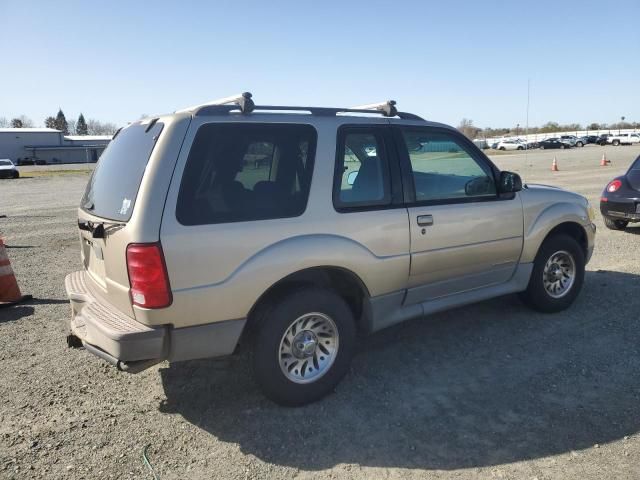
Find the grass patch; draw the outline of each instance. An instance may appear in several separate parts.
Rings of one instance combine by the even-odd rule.
[[[52,176],[75,175],[83,175],[88,176],[93,170],[62,169],[60,170],[38,170],[23,172],[21,172],[21,178],[43,177]]]

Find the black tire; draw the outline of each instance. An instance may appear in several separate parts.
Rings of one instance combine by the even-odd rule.
[[[615,146],[619,146],[620,144],[619,140],[614,140],[613,142],[612,140],[612,145]]]
[[[16,179],[19,178],[19,173],[18,171],[14,171],[12,177],[12,178]]]
[[[545,147],[544,145],[540,145],[539,147],[542,151],[543,149],[544,151]]]
[[[627,226],[629,222],[628,221],[613,219],[606,217],[604,217],[604,221],[605,225],[608,229],[615,230],[624,230]]]
[[[520,146],[519,147],[518,145],[517,150],[524,150],[524,147]]]
[[[578,147],[582,147],[585,145],[581,142],[577,142],[576,145]]]
[[[536,256],[530,280],[527,289],[520,294],[520,298],[526,305],[535,310],[546,313],[552,313],[561,311],[567,308],[574,302],[580,291],[584,280],[585,268],[585,257],[582,248],[574,238],[564,234],[558,234],[546,239],[541,246]],[[547,262],[554,254],[561,251],[568,252],[574,260],[575,268],[574,280],[566,293],[558,298],[553,297],[544,287],[544,269]]]
[[[350,308],[342,298],[332,291],[313,287],[307,287],[293,292],[277,301],[267,308],[258,323],[253,338],[253,370],[257,382],[266,396],[278,404],[286,406],[299,406],[316,401],[333,391],[335,387],[348,371],[354,352],[356,336],[355,322]],[[296,320],[308,313],[318,313],[326,315],[334,322],[338,335],[338,345],[335,358],[324,374],[310,383],[297,383],[286,377],[280,366],[279,353],[283,336]]]
[[[504,151],[505,149],[505,147],[499,147],[499,150]]]
[[[561,149],[565,149],[565,145],[561,145],[560,148]]]

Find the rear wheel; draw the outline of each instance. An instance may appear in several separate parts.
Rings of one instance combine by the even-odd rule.
[[[548,238],[543,243],[536,256],[530,280],[527,289],[519,295],[528,306],[536,310],[547,313],[557,312],[568,308],[574,301],[581,289],[584,278],[585,262],[583,250],[575,239],[565,234],[559,234]]]
[[[613,146],[617,146],[620,145],[620,141],[618,140],[614,140],[612,143]]]
[[[342,298],[333,292],[319,288],[309,287],[294,292],[278,301],[266,310],[255,332],[253,350],[253,368],[256,380],[267,397],[281,405],[298,406],[315,401],[330,393],[347,372],[354,352],[356,333],[355,324],[351,310]]]
[[[627,226],[629,222],[623,220],[619,220],[613,219],[606,217],[604,217],[604,222],[606,227],[612,230],[624,230]]]
[[[540,145],[539,147],[542,151],[543,149],[544,151],[545,147],[544,145]]]
[[[565,145],[564,144],[560,146],[560,149],[565,149]]]
[[[502,146],[498,148],[500,149],[499,150],[503,151],[506,149],[504,148],[506,147]]]
[[[582,147],[584,146],[582,142],[577,142],[576,145],[578,147]]]

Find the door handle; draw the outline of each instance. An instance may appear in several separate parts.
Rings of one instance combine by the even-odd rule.
[[[434,221],[433,220],[433,216],[429,214],[430,215],[419,215],[417,218],[417,224],[420,226],[429,226],[433,225]]]

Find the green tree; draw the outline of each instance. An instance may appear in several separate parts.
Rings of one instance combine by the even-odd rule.
[[[77,135],[88,135],[88,126],[84,117],[82,113],[80,113],[80,114],[77,121],[75,130]]]
[[[55,121],[56,129],[60,130],[64,135],[68,135],[69,133],[68,123],[64,114],[62,110],[60,108],[57,114]]]
[[[543,133],[549,133],[556,132],[560,130],[560,125],[556,122],[551,122],[551,121],[546,123],[541,127],[540,128],[540,132]]]
[[[589,129],[587,130],[599,130],[601,128],[600,124],[594,122],[594,123],[589,124],[587,128]]]
[[[54,117],[50,116],[46,118],[44,123],[46,128],[56,129],[57,128],[56,124],[56,120]]]

